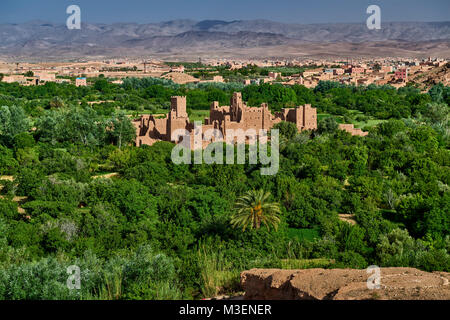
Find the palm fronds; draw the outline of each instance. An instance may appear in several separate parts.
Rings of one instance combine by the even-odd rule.
[[[235,204],[235,212],[231,219],[231,224],[235,227],[242,227],[244,232],[247,227],[258,229],[261,227],[261,222],[268,227],[266,228],[274,227],[276,230],[280,221],[279,215],[280,211],[279,203],[273,202],[266,201],[270,196],[270,192],[265,192],[262,190],[251,190],[239,198],[238,199]]]

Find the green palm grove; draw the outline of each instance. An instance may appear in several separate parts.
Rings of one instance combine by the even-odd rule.
[[[450,271],[450,134],[450,86],[434,85],[427,94],[411,86],[396,89],[388,86],[348,86],[324,81],[314,88],[276,84],[250,85],[227,83],[176,85],[166,79],[124,79],[123,86],[106,82],[84,87],[49,82],[38,87],[0,82],[0,300],[37,299],[196,299],[240,293],[240,272],[256,268],[367,268],[370,264],[385,267],[412,267],[427,271]],[[252,107],[266,101],[273,112],[289,106],[309,103],[318,108],[319,131],[298,133],[291,123],[280,123],[280,170],[276,176],[260,175],[258,164],[209,165],[205,164],[175,165],[170,158],[174,144],[162,141],[149,146],[135,147],[133,143],[135,131],[129,117],[120,114],[169,112],[171,95],[187,95],[188,109],[208,113],[211,100],[226,105],[234,91],[242,91],[244,100]],[[78,265],[81,271],[81,290],[70,290],[67,286],[67,266]],[[365,137],[354,136],[337,129],[336,122],[354,123],[371,133]],[[339,218],[341,213],[352,214],[355,225]]]

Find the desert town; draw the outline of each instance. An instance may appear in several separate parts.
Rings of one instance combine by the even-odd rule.
[[[308,88],[313,88],[321,81],[333,81],[349,85],[388,85],[399,88],[411,83],[425,91],[431,85],[441,82],[445,85],[449,85],[450,75],[447,59],[429,57],[421,60],[411,59],[390,58],[375,60],[358,60],[350,59],[346,61],[332,60],[273,61],[267,60],[230,61],[226,60],[212,60],[200,61],[188,72],[183,63],[167,63],[163,61],[117,59],[67,63],[14,63],[0,62],[0,74],[2,82],[11,83],[18,83],[25,86],[36,85],[43,85],[48,82],[73,84],[78,87],[90,85],[91,81],[102,77],[115,84],[121,84],[123,78],[134,78],[152,77],[171,80],[178,84],[214,82],[218,83],[229,82],[219,72],[210,74],[208,79],[197,78],[190,74],[201,69],[212,67],[224,67],[228,70],[237,70],[250,66],[257,66],[261,68],[304,68],[302,73],[284,75],[280,72],[269,71],[266,76],[256,78],[249,75],[240,80],[245,85],[268,83],[280,83],[284,85],[302,85]],[[210,117],[203,120],[204,130],[211,128],[220,129],[225,140],[225,128],[248,130],[270,129],[281,120],[295,123],[299,131],[317,128],[317,110],[309,105],[285,109],[273,115],[266,104],[252,108],[243,103],[241,93],[234,93],[229,106],[220,107],[217,101],[211,103]],[[151,145],[158,140],[171,141],[173,132],[178,129],[184,129],[190,132],[194,129],[194,123],[190,121],[186,111],[186,97],[172,97],[170,112],[164,116],[144,114],[132,121],[136,128],[136,145]],[[340,124],[339,128],[353,135],[366,136],[368,132],[363,131],[352,124]],[[204,141],[201,147],[205,148],[209,143]],[[192,150],[199,147],[191,143]]]
[[[328,80],[350,85],[390,85],[397,88],[403,87],[410,83],[415,84],[422,89],[434,84],[441,82],[445,85],[449,85],[450,75],[447,60],[439,57],[430,57],[425,59],[388,58],[367,60],[363,59],[331,60],[316,59],[294,60],[230,60],[220,59],[200,60],[197,68],[188,71],[183,64],[169,63],[160,60],[113,59],[101,61],[59,62],[26,63],[22,62],[0,62],[0,72],[3,82],[11,83],[16,82],[22,85],[41,85],[47,82],[66,83],[72,83],[78,86],[88,85],[89,79],[103,76],[114,83],[120,84],[123,78],[132,77],[154,77],[168,79],[180,84],[206,82],[226,82],[230,81],[216,71],[210,73],[207,79],[197,78],[191,74],[197,71],[208,68],[225,67],[229,70],[237,70],[250,66],[255,66],[263,68],[281,68],[286,67],[301,68],[305,71],[294,74],[284,75],[280,72],[271,71],[265,76],[253,77],[249,75],[240,80],[245,86],[257,83],[281,83],[285,85],[299,84],[309,88],[315,87],[319,82]]]

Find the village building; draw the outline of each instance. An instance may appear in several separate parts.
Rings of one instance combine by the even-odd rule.
[[[9,83],[14,83],[16,82],[20,84],[25,84],[26,82],[26,78],[22,75],[12,75],[8,76],[4,76],[2,80],[2,82]]]
[[[55,82],[56,80],[56,74],[43,71],[37,71],[39,72],[34,72],[34,76],[38,78],[40,83],[51,82]]]
[[[350,68],[349,68],[347,72],[352,75],[354,75],[363,74],[365,71],[365,69],[361,67],[352,67]]]
[[[278,79],[276,78],[281,77],[281,73],[277,72],[269,72],[268,75],[269,78],[272,79]]]
[[[320,81],[331,80],[333,77],[333,73],[321,73],[321,74],[314,76],[311,77],[311,79],[317,81],[317,82]]]
[[[342,68],[337,68],[333,69],[333,74],[336,75],[343,75],[345,72],[346,71]]]
[[[75,83],[75,84],[77,87],[82,86],[87,86],[87,82],[86,78],[82,77],[78,77],[80,78],[76,78]]]
[[[199,81],[203,83],[208,83],[212,82],[217,83],[224,83],[224,79],[223,76],[218,75],[214,75],[216,76],[213,76],[212,80],[205,80]]]
[[[319,70],[316,70],[312,71],[304,71],[302,74],[303,78],[311,77],[311,76],[315,75],[320,74],[321,71]]]
[[[400,68],[395,71],[394,76],[396,80],[401,80],[406,82],[408,78],[408,69],[406,68]]]
[[[384,65],[380,67],[380,73],[389,73],[393,71],[393,67],[392,66]]]
[[[28,86],[39,85],[39,78],[37,77],[31,76],[33,77],[27,77],[23,75],[11,75],[9,76],[4,76],[2,80],[3,82],[10,83],[17,83],[24,86]]]
[[[177,72],[184,73],[185,69],[186,68],[182,65],[178,66],[175,66],[171,67],[170,72]]]

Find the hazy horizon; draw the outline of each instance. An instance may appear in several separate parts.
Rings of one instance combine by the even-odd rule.
[[[201,19],[203,20],[184,18],[186,19],[181,18],[177,19],[156,21],[141,22],[127,21],[103,22],[82,21],[82,24],[103,24],[107,25],[122,24],[135,24],[139,25],[152,24],[166,23],[176,21],[190,21],[194,22],[215,21],[219,21],[229,23],[237,22],[242,21],[269,21],[277,23],[288,24],[308,25],[335,24],[359,24],[363,22],[359,21],[337,22],[313,22],[309,23],[293,22],[286,22],[275,20],[265,19],[261,18],[249,19],[221,20],[223,19]],[[0,22],[0,24],[26,24],[39,22],[40,23],[49,23],[57,25],[64,25],[65,22],[58,21],[57,22],[39,19],[30,20],[21,22]],[[445,23],[450,22],[450,18],[446,20],[436,21],[425,21],[409,20],[401,21],[397,20],[389,21],[383,21],[383,23]]]

